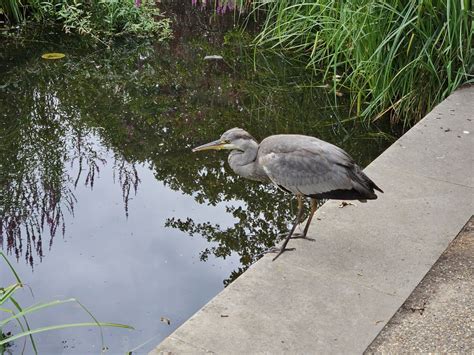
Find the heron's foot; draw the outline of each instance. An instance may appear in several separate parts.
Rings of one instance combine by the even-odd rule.
[[[272,247],[275,248],[275,252],[277,252],[277,255],[271,260],[274,261],[284,252],[287,251],[295,250],[295,248],[284,248]]]
[[[299,232],[295,232],[291,237],[291,239],[305,239],[311,241],[315,241],[315,239],[313,238],[308,237],[308,236],[303,233]]]
[[[315,239],[313,238],[308,237],[308,236],[301,232],[294,232],[290,238],[291,239],[305,239],[311,241],[315,241]],[[277,236],[280,237],[287,236],[287,234],[286,233],[282,233]]]
[[[258,255],[261,256],[270,253],[278,253],[273,260],[274,261],[279,255],[285,251],[288,251],[295,250],[295,248],[285,248],[283,249],[279,247],[274,246],[274,247],[269,248]]]

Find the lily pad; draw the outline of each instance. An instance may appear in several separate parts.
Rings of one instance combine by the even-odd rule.
[[[60,59],[65,57],[65,54],[61,53],[46,53],[41,56],[43,59],[52,60]]]

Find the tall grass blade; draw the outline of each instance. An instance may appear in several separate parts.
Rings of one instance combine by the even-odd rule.
[[[39,333],[47,331],[64,329],[68,328],[77,327],[93,327],[97,326],[102,327],[113,327],[129,329],[134,329],[127,325],[122,324],[114,323],[101,322],[98,324],[94,322],[85,322],[83,323],[76,323],[56,325],[52,326],[42,327],[31,330],[14,335],[6,339],[0,341],[0,345],[3,345],[11,341],[13,341],[22,337]]]
[[[473,17],[472,5],[464,0],[375,1],[371,0],[340,1],[334,0],[285,0],[277,1],[253,0],[254,9],[265,12],[266,17],[259,33],[255,39],[256,46],[279,48],[291,56],[304,60],[315,75],[323,75],[323,80],[332,87],[334,92],[343,91],[350,95],[353,109],[367,124],[376,119],[386,118],[394,122],[402,121],[404,125],[409,126],[421,118],[434,106],[461,85],[474,81]]]

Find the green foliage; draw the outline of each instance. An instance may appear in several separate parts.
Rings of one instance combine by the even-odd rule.
[[[5,13],[19,14],[20,8],[27,9],[32,18],[38,22],[54,22],[62,25],[65,32],[76,32],[80,34],[87,34],[96,38],[114,35],[131,34],[141,36],[157,35],[160,40],[167,38],[171,35],[169,19],[162,17],[153,0],[144,0],[140,6],[136,6],[133,0],[101,0],[97,1],[59,0],[50,0],[46,1],[36,0],[29,0],[25,6],[17,0],[0,0],[0,3],[4,9],[10,9]],[[20,15],[16,16],[9,16],[10,22],[19,22],[24,17]],[[3,3],[11,3],[5,7]]]
[[[21,10],[20,2],[17,0],[0,0],[0,17],[1,19],[1,15],[5,16],[8,22],[16,23],[20,22],[23,18],[23,14]]]
[[[13,296],[15,292],[23,288],[23,283],[13,267],[3,252],[0,252],[0,257],[11,272],[15,280],[13,284],[4,287],[0,285],[0,314],[6,314],[6,318],[2,317],[0,323],[0,352],[3,353],[10,346],[12,341],[25,337],[29,337],[31,342],[32,347],[35,353],[38,353],[36,345],[32,335],[38,333],[48,331],[68,328],[73,327],[98,327],[101,331],[101,338],[103,344],[103,339],[101,327],[107,326],[132,329],[131,327],[123,324],[109,323],[98,322],[96,318],[80,302],[75,299],[57,300],[50,302],[40,303],[26,308],[22,308]],[[92,318],[93,322],[79,323],[73,323],[49,326],[33,329],[31,329],[26,317],[28,315],[45,309],[63,304],[72,303],[76,303]],[[4,333],[3,328],[12,322],[16,322],[22,331],[14,335],[8,332]],[[12,304],[13,308],[5,308],[7,304]]]
[[[295,0],[270,1],[256,0],[253,7],[265,11],[267,16],[263,27],[256,40],[259,45],[284,48],[297,56],[301,56],[314,71],[321,74],[332,86],[335,92],[349,90],[354,111],[368,121],[388,116],[394,121],[401,119],[408,125],[422,118],[429,110],[462,84],[473,81],[473,35],[472,8],[469,0],[374,1],[370,0],[341,1],[337,0]]]

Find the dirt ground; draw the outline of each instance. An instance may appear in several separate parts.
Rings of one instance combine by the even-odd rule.
[[[472,216],[455,239],[444,252],[436,263],[378,336],[367,349],[365,354],[378,353],[412,353],[416,352],[431,353],[474,353],[474,216]]]

